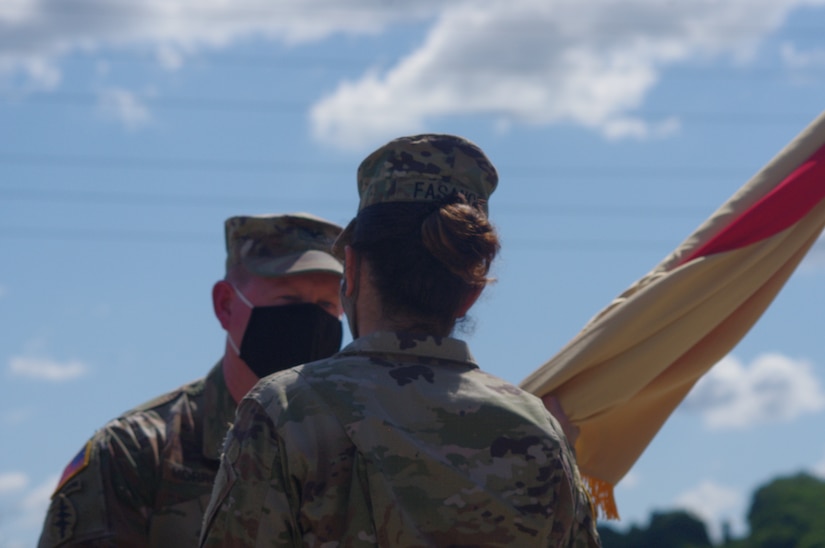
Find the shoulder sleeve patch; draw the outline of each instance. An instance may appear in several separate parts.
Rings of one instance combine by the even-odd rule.
[[[90,439],[73,459],[69,463],[64,470],[53,494],[52,493],[52,498],[59,492],[64,485],[88,465],[92,450],[92,440]]]

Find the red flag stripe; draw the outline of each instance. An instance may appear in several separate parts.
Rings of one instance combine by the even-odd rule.
[[[783,181],[717,234],[681,261],[679,265],[684,264],[699,257],[725,252],[752,244],[772,236],[796,223],[802,218],[825,197],[825,144]]]

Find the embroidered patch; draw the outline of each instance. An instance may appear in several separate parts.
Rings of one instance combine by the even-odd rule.
[[[81,471],[88,465],[92,448],[92,441],[89,440],[80,451],[65,468],[52,497],[54,497],[66,483]]]
[[[50,538],[59,544],[71,538],[76,524],[77,516],[75,509],[67,496],[61,493],[56,496],[51,503],[53,508],[50,514],[52,517],[49,526]]]

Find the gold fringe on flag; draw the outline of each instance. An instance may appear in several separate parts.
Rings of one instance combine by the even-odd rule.
[[[575,440],[576,460],[597,517],[619,518],[612,489],[627,473],[698,380],[735,347],[761,317],[825,228],[825,111],[780,152],[654,268],[631,285],[591,319],[572,340],[519,384],[522,388],[543,399],[552,394],[571,424],[580,430]]]
[[[614,487],[608,482],[582,474],[582,478],[589,495],[594,508],[593,514],[599,518],[618,520],[619,516],[614,496]]]

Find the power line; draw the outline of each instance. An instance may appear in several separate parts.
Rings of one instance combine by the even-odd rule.
[[[251,203],[260,203],[266,200],[283,200],[283,196],[206,196],[202,194],[192,194],[191,195],[150,193],[119,192],[92,190],[60,189],[26,189],[16,188],[6,189],[0,188],[0,197],[11,200],[28,201],[47,203],[106,205],[129,206],[162,206],[211,207],[232,205],[247,206]],[[314,197],[312,201],[313,205],[328,206],[341,204],[340,200],[329,199]]]
[[[153,108],[220,111],[259,113],[270,113],[308,109],[310,103],[306,101],[275,101],[251,99],[240,100],[228,98],[186,97],[164,96],[160,97],[142,96],[141,100]],[[29,104],[41,106],[49,105],[85,107],[98,107],[105,103],[106,95],[101,93],[78,91],[58,91],[45,93],[34,93],[19,97],[12,97],[6,96],[7,102],[21,106]]]
[[[350,6],[338,7],[329,3],[310,12],[299,13],[292,7],[287,8],[261,1],[236,3],[231,9],[220,9],[197,11],[187,10],[185,16],[188,22],[209,23],[254,19],[261,22],[269,18],[274,21],[289,21],[291,16],[299,20],[313,16],[317,19],[322,14],[326,20],[333,20],[338,16],[349,19],[362,19],[390,13],[389,9],[379,10],[368,7]],[[120,2],[117,10],[102,10],[96,4],[72,2],[57,3],[52,1],[47,9],[48,16],[59,24],[60,18],[79,19],[90,17],[112,21],[124,20],[133,21],[138,18],[175,21],[179,12],[175,11],[162,14],[139,3]],[[417,23],[433,19],[439,12],[427,10],[416,13],[412,11],[403,18],[396,16],[386,16],[382,23],[380,19],[374,25],[389,28],[402,25],[406,21]],[[705,31],[726,31],[732,33],[764,29],[760,24],[750,24],[747,20],[739,19],[734,23],[709,21],[704,24]],[[810,21],[804,24],[792,23],[782,25],[782,31],[797,34],[821,34],[822,27]],[[625,34],[626,25],[636,13],[630,10],[625,21],[620,14],[611,27],[593,27],[602,34]],[[490,37],[524,35],[525,29],[511,27],[490,29],[488,33]],[[186,7],[170,2],[168,7],[175,8]],[[754,9],[760,9],[760,2],[753,2]],[[453,32],[474,32],[468,27],[466,31],[458,30]],[[771,2],[765,1],[761,5],[771,5]],[[19,15],[12,10],[10,16]]]
[[[106,229],[23,227],[0,226],[0,239],[32,240],[58,242],[117,243],[181,244],[218,245],[215,234],[174,232],[170,231],[150,231],[115,229]],[[675,245],[674,241],[656,240],[626,240],[608,239],[588,240],[566,239],[524,239],[515,238],[507,240],[507,250],[529,249],[541,251],[553,251],[599,252],[621,250],[652,250]]]
[[[182,52],[184,64],[205,67],[215,67],[235,69],[259,68],[268,68],[276,70],[308,71],[350,69],[362,69],[381,63],[397,62],[394,58],[388,57],[384,59],[359,55],[337,56],[301,54],[290,51],[288,56],[247,53],[229,53],[222,51],[210,51],[206,54]],[[742,65],[731,67],[687,67],[681,66],[667,71],[667,79],[672,80],[692,80],[706,82],[710,80],[732,81],[741,80],[786,81],[789,75],[802,71],[811,78],[819,78],[823,74],[819,71],[801,68],[748,65]],[[144,55],[138,54],[127,57],[119,57],[112,64],[116,66],[127,65],[159,65],[156,54]],[[807,31],[821,33],[823,29],[811,27]],[[95,51],[95,56],[99,57],[99,52]]]
[[[45,153],[9,152],[0,152],[0,163],[36,167],[86,168],[125,169],[180,170],[200,170],[234,172],[259,172],[272,173],[273,170],[311,172],[323,171],[334,172],[351,169],[352,165],[285,162],[204,158],[116,156],[112,155],[66,155]]]
[[[361,70],[379,64],[386,64],[393,60],[391,57],[384,58],[357,56],[327,56],[302,54],[291,51],[285,56],[245,53],[228,53],[224,51],[209,50],[202,52],[180,52],[184,65],[202,68],[241,69],[272,69],[280,72],[287,71],[352,70]],[[156,54],[142,54],[138,53],[127,57],[117,57],[116,61],[111,62],[111,66],[125,66],[143,65],[158,66],[159,62]],[[94,52],[95,58],[100,57],[100,52]]]
[[[333,174],[348,173],[354,169],[356,163],[320,163],[316,161],[285,161],[281,160],[263,161],[247,159],[239,160],[232,159],[101,155],[78,155],[24,152],[0,152],[0,164],[33,167],[170,170],[197,170],[229,172],[289,172],[323,174]],[[591,164],[571,165],[547,165],[501,164],[497,170],[508,177],[536,177],[543,176],[589,178],[613,178],[623,176],[638,178],[655,178],[659,180],[690,177],[739,177],[753,172],[754,167],[710,166],[596,165]]]
[[[143,96],[139,98],[150,108],[207,111],[219,111],[250,114],[293,112],[307,110],[313,102],[306,100],[284,100],[278,101],[213,97],[161,96]],[[759,124],[776,124],[793,123],[801,119],[806,120],[810,118],[810,112],[774,112],[756,111],[752,112],[712,111],[681,111],[674,109],[670,111],[649,110],[633,112],[637,117],[662,118],[677,116],[687,122],[694,123],[734,125]],[[45,93],[34,93],[18,97],[5,96],[6,103],[21,106],[36,105],[71,106],[87,108],[102,106],[105,102],[105,94],[82,91],[56,91]],[[502,114],[499,109],[489,114]]]
[[[8,200],[31,201],[42,203],[130,206],[222,207],[233,205],[247,207],[251,202],[256,204],[269,200],[275,201],[283,198],[256,196],[205,196],[201,194],[194,195],[100,191],[96,190],[56,189],[0,189],[0,197]],[[502,203],[495,206],[497,214],[510,214],[548,216],[583,217],[671,218],[676,216],[693,217],[708,212],[705,208],[685,206],[660,205],[652,206],[581,204],[558,204]],[[317,198],[312,199],[313,207],[343,206],[341,200]]]
[[[0,238],[35,240],[66,241],[109,242],[120,243],[129,242],[185,244],[215,244],[215,234],[172,232],[153,232],[137,230],[111,229],[96,228],[94,229],[58,227],[52,228],[42,227],[0,226]]]

